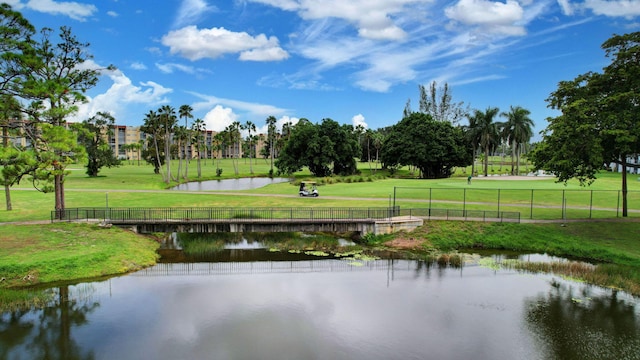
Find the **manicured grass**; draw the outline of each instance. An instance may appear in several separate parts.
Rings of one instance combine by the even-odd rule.
[[[395,204],[404,208],[423,207],[472,210],[509,211],[520,212],[523,219],[593,218],[609,218],[620,216],[621,206],[619,195],[620,174],[603,172],[595,183],[586,188],[580,186],[577,181],[570,181],[566,186],[550,178],[526,180],[511,180],[507,177],[474,178],[471,185],[467,184],[466,177],[453,177],[449,179],[426,180],[402,177],[409,176],[408,169],[403,169],[393,176],[380,170],[372,175],[366,163],[358,163],[362,174],[344,178],[334,177],[314,179],[320,183],[320,198],[314,199],[297,197],[297,183],[302,179],[313,179],[306,170],[296,174],[291,183],[282,183],[251,190],[226,192],[191,192],[169,191],[161,176],[154,174],[151,165],[124,165],[120,167],[103,169],[99,177],[91,178],[86,176],[82,167],[73,167],[65,183],[66,207],[100,207],[108,205],[112,207],[157,207],[174,206],[189,207],[193,206],[212,207],[226,206],[235,207],[293,207],[315,206],[330,207],[377,207]],[[0,222],[38,220],[48,220],[54,204],[53,195],[36,192],[30,183],[25,181],[11,190],[14,211],[0,210]],[[224,174],[220,177],[215,176],[215,164],[210,160],[202,164],[202,179],[236,178],[230,158],[219,162]],[[253,175],[249,171],[248,159],[240,159],[238,177],[266,176],[270,168],[268,161],[253,159]],[[640,217],[640,181],[635,181],[636,175],[629,175],[629,217]],[[195,161],[191,161],[188,178],[195,180],[197,175]],[[566,212],[562,211],[562,197],[566,200]],[[177,171],[177,160],[172,163],[173,172]]]
[[[0,234],[0,273],[8,286],[21,286],[41,282],[51,282],[73,278],[94,277],[124,273],[154,264],[156,257],[154,253],[159,244],[149,239],[115,227],[105,228],[97,225],[83,224],[58,223],[42,225],[4,225]]]

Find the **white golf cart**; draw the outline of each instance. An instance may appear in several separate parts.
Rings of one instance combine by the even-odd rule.
[[[316,185],[316,182],[310,181],[302,181],[300,184],[299,192],[299,196],[302,197],[308,197],[306,196],[314,197],[318,197],[319,195]]]

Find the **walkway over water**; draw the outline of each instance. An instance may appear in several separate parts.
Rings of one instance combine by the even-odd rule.
[[[359,232],[363,235],[368,233],[379,234],[393,233],[402,230],[410,230],[422,225],[424,219],[471,220],[520,222],[520,214],[513,212],[479,211],[440,209],[401,209],[397,207],[367,208],[191,208],[70,208],[61,211],[52,211],[51,221],[63,221],[94,220],[118,226],[131,228],[139,233],[164,232],[197,232],[202,233],[233,232]]]

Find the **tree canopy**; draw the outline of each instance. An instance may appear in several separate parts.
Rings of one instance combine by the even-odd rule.
[[[422,178],[442,178],[451,176],[453,167],[471,165],[473,148],[468,142],[461,128],[454,126],[448,122],[436,121],[429,115],[422,113],[412,113],[393,126],[382,146],[381,158],[385,165],[391,167],[408,165],[417,167],[420,171]]]
[[[343,175],[350,175],[357,172],[356,159],[360,150],[357,137],[351,125],[341,125],[331,119],[323,119],[322,124],[314,124],[306,119],[302,119],[292,128],[291,133],[282,150],[275,164],[281,174],[290,174],[300,170],[306,165],[314,176],[328,176],[332,174]]]
[[[561,115],[546,119],[549,123],[543,133],[543,139],[532,154],[532,159],[537,169],[542,169],[557,175],[558,181],[565,182],[572,178],[578,179],[581,185],[591,184],[596,178],[596,173],[612,163],[621,165],[622,171],[623,216],[627,216],[627,168],[631,166],[637,168],[638,164],[630,161],[629,157],[640,155],[640,31],[624,35],[615,35],[603,43],[602,47],[611,63],[603,69],[602,73],[590,72],[577,76],[574,80],[560,82],[556,91],[551,94],[547,100],[549,107],[562,111]]]

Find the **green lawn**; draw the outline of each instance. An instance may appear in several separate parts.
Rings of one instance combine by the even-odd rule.
[[[511,180],[507,177],[474,178],[469,185],[463,172],[449,179],[426,180],[412,178],[408,169],[402,169],[392,176],[380,170],[371,175],[368,163],[359,163],[361,175],[342,178],[335,177],[314,179],[320,183],[320,198],[298,198],[296,181],[312,178],[307,170],[296,173],[291,183],[282,183],[252,190],[225,192],[187,192],[167,190],[168,185],[163,182],[161,175],[154,174],[151,166],[124,163],[121,167],[103,169],[99,177],[91,178],[85,175],[83,166],[72,167],[65,183],[65,197],[66,207],[149,207],[306,207],[377,207],[395,204],[405,208],[438,208],[520,212],[523,219],[589,218],[608,218],[620,216],[621,202],[618,191],[621,183],[620,174],[605,172],[589,187],[581,187],[576,180],[565,184],[555,182],[554,178],[533,178],[529,180]],[[38,220],[48,220],[54,204],[53,194],[45,194],[35,191],[31,183],[24,181],[11,189],[13,211],[0,210],[0,222]],[[215,175],[216,164],[213,160],[202,161],[202,180],[257,176],[266,176],[270,169],[269,161],[252,159],[253,175],[247,158],[238,160],[239,173],[236,177],[231,159],[226,159],[219,162],[223,172],[221,178]],[[640,182],[635,175],[629,175],[629,217],[640,217]],[[192,161],[189,167],[189,180],[197,180],[196,161]],[[172,172],[177,172],[179,162],[173,161]],[[562,209],[563,197],[567,208],[565,213]]]

